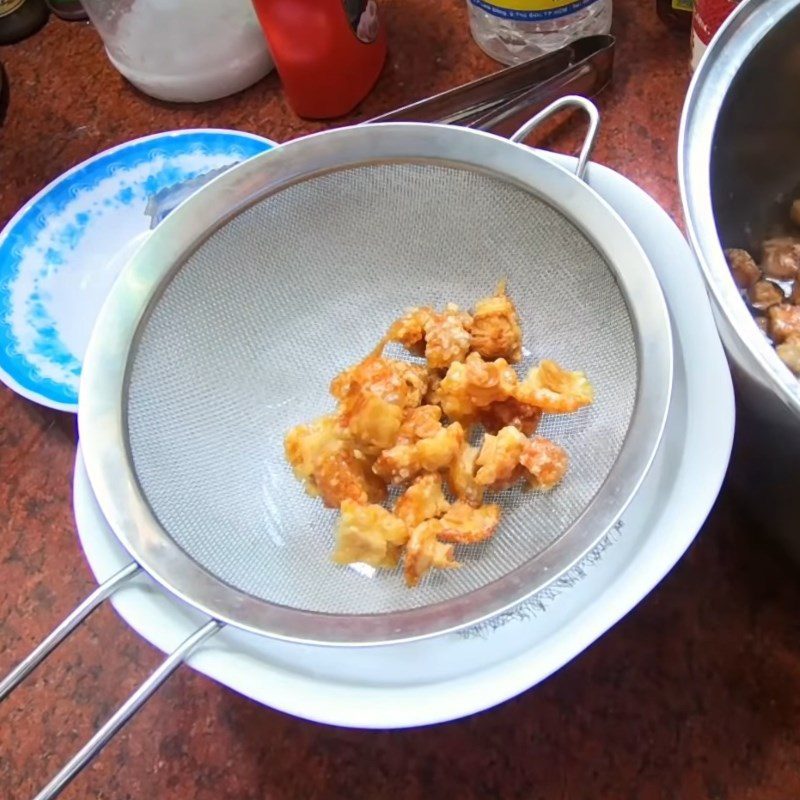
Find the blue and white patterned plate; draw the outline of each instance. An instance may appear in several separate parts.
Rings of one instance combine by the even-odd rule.
[[[30,200],[0,233],[0,380],[26,398],[60,410],[76,412],[82,360],[96,315],[121,267],[149,233],[150,219],[144,211],[150,196],[167,187],[265,151],[274,145],[268,140],[251,134],[226,130],[202,129],[163,133],[141,138],[102,152],[63,174]]]

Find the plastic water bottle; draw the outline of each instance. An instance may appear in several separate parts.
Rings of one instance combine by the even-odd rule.
[[[606,33],[610,30],[612,15],[612,0],[467,0],[469,10],[471,31],[476,42],[490,57],[509,65],[520,63],[561,47],[580,37]]]

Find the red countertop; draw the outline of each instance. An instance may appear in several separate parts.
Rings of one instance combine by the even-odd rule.
[[[744,516],[732,492],[724,491],[694,546],[662,584],[639,607],[585,653],[541,685],[498,708],[455,723],[403,732],[348,731],[304,722],[260,706],[183,667],[64,794],[65,798],[158,798],[225,800],[325,798],[529,798],[533,800],[782,800],[800,797],[800,584],[797,571]],[[131,89],[110,65],[91,26],[52,20],[37,36],[0,52],[11,81],[11,101],[5,125],[0,130],[0,225],[47,182],[90,155],[131,138],[168,129],[199,126],[240,128],[283,141],[323,126],[298,119],[285,104],[275,74],[234,97],[197,107],[160,104]],[[73,418],[41,409],[0,387],[0,674],[12,666],[95,585],[76,538],[70,501],[75,437]],[[110,608],[104,608],[0,708],[0,797],[14,800],[31,797],[159,661],[159,654],[129,630]],[[618,41],[614,85],[599,98],[603,127],[594,157],[640,184],[679,221],[680,207],[675,177],[676,130],[688,79],[688,40],[662,27],[651,0],[616,0],[614,26]],[[390,56],[377,87],[352,118],[366,118],[497,69],[471,40],[463,1],[381,0],[390,36]],[[548,144],[568,151],[578,139],[569,129]]]

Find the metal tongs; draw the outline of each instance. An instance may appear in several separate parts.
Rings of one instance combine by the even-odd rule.
[[[615,39],[612,35],[597,35],[579,39],[560,49],[513,67],[504,69],[480,79],[368,120],[366,123],[406,121],[454,124],[483,130],[506,136],[518,129],[527,119],[559,97],[575,94],[593,98],[612,80]]]
[[[609,35],[598,35],[579,39],[562,48],[514,67],[506,68],[480,79],[367,120],[361,124],[403,121],[455,124],[491,132],[503,136],[509,136],[538,111],[560,97],[571,94],[594,97],[610,82],[613,69],[615,38]],[[190,181],[166,188],[149,199],[145,213],[151,217],[151,230],[179,204],[213,178],[236,164],[231,164],[196,177]]]

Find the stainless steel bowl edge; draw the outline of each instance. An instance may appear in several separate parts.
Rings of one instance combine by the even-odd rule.
[[[719,149],[717,138],[720,116],[745,63],[773,29],[794,12],[800,26],[800,0],[746,0],[727,21],[702,59],[689,88],[682,117],[678,145],[679,180],[684,213],[691,245],[702,268],[728,355],[744,375],[777,395],[800,422],[800,384],[780,361],[771,346],[753,321],[731,277],[722,250],[723,245],[732,246],[731,242],[720,242],[720,221],[715,213],[712,166]],[[763,107],[766,97],[753,100]],[[761,111],[762,116],[770,113],[768,107]]]

